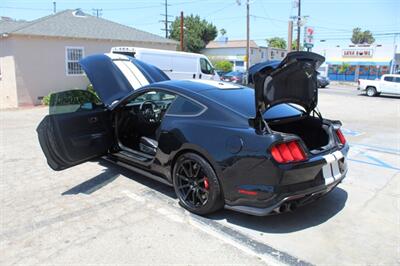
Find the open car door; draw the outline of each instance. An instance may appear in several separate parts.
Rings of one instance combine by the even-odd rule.
[[[113,132],[111,126],[111,113],[121,100],[133,93],[136,89],[152,83],[170,79],[160,69],[136,59],[124,55],[112,54],[97,54],[83,58],[80,63],[97,94],[88,91],[80,90],[73,90],[52,94],[50,100],[49,115],[42,120],[37,129],[40,144],[50,167],[55,170],[62,170],[100,156],[107,153],[113,140]]]
[[[54,170],[62,170],[89,160],[106,154],[111,146],[112,136],[110,111],[105,108],[100,102],[96,95],[91,92],[82,90],[71,90],[63,92],[52,94],[50,98],[50,103],[49,114],[42,120],[37,128],[37,131],[40,145],[46,157],[48,165]]]

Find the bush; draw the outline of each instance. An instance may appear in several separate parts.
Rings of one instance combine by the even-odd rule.
[[[42,100],[42,104],[48,106],[50,103],[51,95],[55,92],[51,92],[46,96],[44,96]],[[96,92],[93,88],[93,85],[91,84],[89,84],[86,89],[93,94],[98,98],[98,96]],[[75,90],[79,90],[79,88],[74,88]]]
[[[229,72],[232,71],[233,65],[231,62],[225,60],[223,61],[219,61],[215,62],[214,66],[215,66],[216,69],[221,70],[225,72]]]
[[[49,93],[48,95],[43,97],[42,102],[42,104],[47,106],[48,104],[49,106],[51,95],[53,93]]]

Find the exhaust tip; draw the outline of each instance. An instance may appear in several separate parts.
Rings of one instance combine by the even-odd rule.
[[[289,209],[289,207],[287,203],[284,203],[280,206],[279,211],[280,213],[287,212]]]

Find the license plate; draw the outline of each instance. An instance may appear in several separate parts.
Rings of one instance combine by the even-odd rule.
[[[230,81],[230,79],[224,79],[224,81]]]
[[[322,169],[323,173],[323,177],[325,181],[326,186],[327,185],[331,184],[337,180],[342,177],[347,168],[347,164],[346,159],[341,151],[337,151],[333,153],[328,155],[323,156],[326,161],[326,163],[323,167]]]

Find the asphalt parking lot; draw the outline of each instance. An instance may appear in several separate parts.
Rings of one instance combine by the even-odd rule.
[[[332,85],[319,91],[319,108],[324,117],[342,120],[345,134],[351,146],[349,157],[349,172],[343,183],[329,195],[319,201],[290,213],[260,218],[225,210],[206,218],[190,214],[179,207],[173,189],[104,161],[86,163],[60,172],[54,172],[47,165],[38,143],[35,128],[48,109],[40,108],[0,111],[1,162],[0,225],[0,265],[60,264],[183,264],[187,265],[224,264],[250,265],[275,264],[306,265],[342,265],[346,264],[375,265],[395,265],[400,263],[400,98],[387,96],[371,98],[359,95],[353,86]]]

